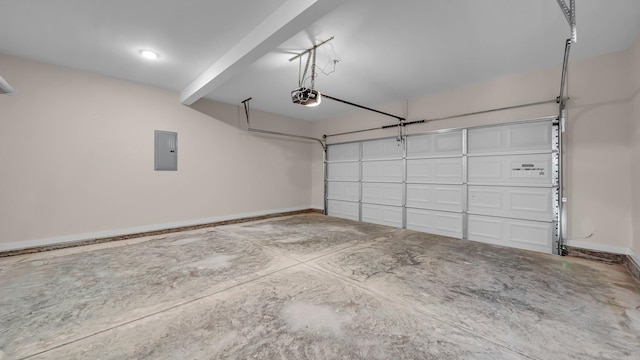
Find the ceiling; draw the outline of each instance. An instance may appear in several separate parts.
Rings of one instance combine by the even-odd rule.
[[[315,85],[321,92],[371,107],[441,91],[506,75],[561,65],[565,40],[571,33],[556,0],[353,0],[347,1],[325,0],[54,0],[0,0],[0,52],[183,92],[194,86],[207,98],[234,104],[252,96],[251,108],[307,120],[317,120],[353,111],[354,107],[326,100],[315,109],[291,104],[290,93],[298,84],[298,61],[288,62],[290,57],[331,36],[336,38],[317,50],[317,64],[327,73],[334,69],[332,60],[338,60],[334,73],[325,76],[320,69]],[[628,48],[640,33],[640,0],[576,0],[578,41],[572,49],[572,61]],[[158,52],[160,58],[151,62],[138,56],[141,48]],[[210,87],[202,88],[196,79],[204,77]],[[302,9],[295,13],[292,3]],[[0,74],[10,81],[9,74]]]

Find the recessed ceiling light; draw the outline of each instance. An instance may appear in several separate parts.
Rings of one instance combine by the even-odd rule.
[[[154,60],[158,58],[159,56],[158,54],[152,51],[148,50],[140,50],[140,55],[147,59]]]

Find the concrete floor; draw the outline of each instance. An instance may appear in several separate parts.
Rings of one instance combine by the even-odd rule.
[[[306,214],[254,222],[0,259],[0,359],[209,359],[213,358],[306,359],[640,359],[640,285],[620,266],[517,250],[311,214]]]

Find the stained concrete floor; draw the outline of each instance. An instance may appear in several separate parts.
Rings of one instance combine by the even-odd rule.
[[[0,359],[418,359],[640,359],[640,284],[619,265],[607,265],[587,260],[540,254],[311,214],[306,214],[206,229],[0,259]]]

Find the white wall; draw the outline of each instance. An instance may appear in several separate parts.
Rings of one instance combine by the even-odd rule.
[[[18,92],[13,96],[0,96],[0,250],[51,241],[61,241],[111,233],[126,232],[143,227],[155,228],[241,214],[276,211],[282,209],[310,207],[310,159],[313,143],[246,133],[244,114],[239,106],[201,101],[190,107],[180,105],[178,93],[4,55],[0,55],[0,73]],[[179,156],[177,172],[155,172],[153,150],[154,130],[178,131]],[[310,133],[311,123],[253,111],[253,126],[304,134]]]
[[[614,251],[618,248],[630,249],[632,232],[631,214],[632,210],[631,198],[630,141],[629,135],[631,123],[632,109],[629,99],[632,85],[628,76],[629,64],[629,52],[625,51],[579,62],[572,66],[570,72],[570,94],[575,100],[570,103],[567,138],[568,152],[566,158],[566,177],[565,185],[568,191],[567,216],[567,237],[569,245],[580,247],[594,247],[598,250]]]
[[[633,112],[631,136],[631,143],[632,151],[630,167],[632,172],[632,190],[633,212],[633,242],[632,247],[636,256],[640,256],[640,35],[631,50],[630,70],[634,80],[634,86],[632,90],[632,100]],[[635,259],[640,260],[640,258]]]
[[[565,186],[567,226],[565,236],[571,245],[611,251],[625,251],[631,247],[632,230],[631,171],[629,165],[631,161],[631,141],[629,136],[633,109],[629,100],[633,85],[629,78],[629,69],[631,65],[630,50],[571,63],[569,79],[569,120],[565,140],[566,160]],[[408,120],[427,119],[556,98],[559,92],[561,68],[560,64],[555,68],[523,74],[519,74],[388,105],[380,109],[399,115],[408,115]],[[408,127],[409,134],[439,129],[463,127],[520,120],[559,114],[556,103],[526,108],[441,121]],[[314,123],[316,135],[361,129],[394,123],[394,119],[363,111]],[[371,138],[393,136],[397,130],[379,131],[329,138],[332,143]],[[317,205],[322,202],[322,188],[318,176],[314,175],[313,203]],[[320,164],[316,162],[313,169],[317,174]]]

